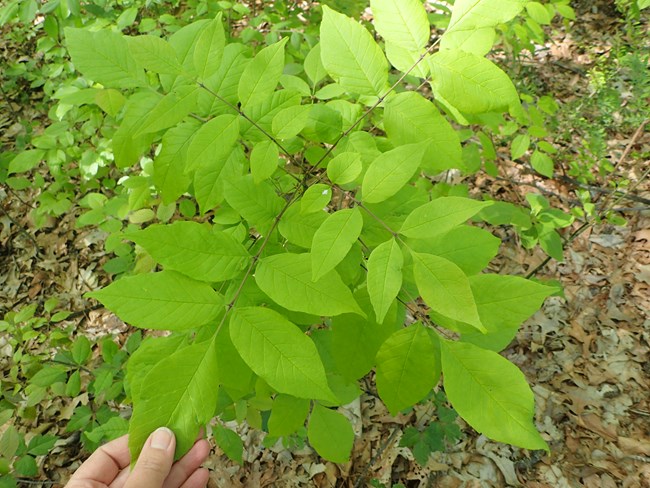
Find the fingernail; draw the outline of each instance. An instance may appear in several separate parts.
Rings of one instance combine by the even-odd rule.
[[[155,449],[166,450],[169,446],[174,436],[173,432],[169,429],[165,427],[160,427],[152,434],[151,441],[151,447]]]

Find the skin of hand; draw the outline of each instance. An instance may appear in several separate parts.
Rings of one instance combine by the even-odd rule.
[[[175,436],[169,428],[161,427],[152,433],[145,443],[134,468],[130,469],[130,455],[128,447],[128,435],[123,436],[100,447],[80,466],[71,478],[65,488],[206,488],[209,474],[207,469],[200,467],[210,452],[210,444],[204,439],[197,440],[191,449],[178,461],[174,464]]]

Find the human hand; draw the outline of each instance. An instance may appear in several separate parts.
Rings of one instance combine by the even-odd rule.
[[[178,461],[174,464],[175,438],[173,432],[165,427],[161,427],[151,434],[145,443],[133,470],[129,468],[130,458],[127,434],[98,448],[78,469],[71,478],[65,488],[204,488],[207,484],[209,474],[207,469],[199,467],[207,457],[211,448],[205,439],[198,440],[190,450]]]

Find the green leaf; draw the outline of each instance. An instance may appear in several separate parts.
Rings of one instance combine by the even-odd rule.
[[[20,444],[20,435],[17,430],[13,425],[9,425],[3,433],[0,439],[0,456],[10,459],[15,455],[18,448]]]
[[[179,61],[175,49],[166,41],[158,37],[150,35],[145,35],[141,36],[126,36],[129,51],[138,64],[142,66],[146,69],[156,73],[176,75],[182,72],[183,68]]]
[[[225,182],[235,180],[242,177],[247,163],[246,156],[241,146],[235,146],[229,155],[224,152],[220,154],[218,159],[201,163],[194,174],[194,194],[200,209],[202,215],[223,202],[224,198],[224,194]]]
[[[518,134],[513,140],[511,144],[511,158],[514,160],[521,158],[528,150],[530,146],[530,136],[527,134]]]
[[[75,340],[72,346],[71,352],[73,360],[76,364],[81,365],[85,363],[89,358],[91,354],[91,344],[88,338],[80,334]]]
[[[164,271],[155,273],[148,273],[125,277],[100,290],[86,294],[96,299],[126,322],[136,327],[167,330],[185,330],[199,327],[214,319],[223,307],[223,297],[217,293],[208,285],[191,279],[174,271]]]
[[[223,161],[230,153],[239,136],[239,121],[237,117],[232,115],[221,115],[202,125],[200,129],[196,132],[189,146],[187,157],[188,162],[186,170],[190,171],[201,165],[213,163],[215,161]]]
[[[154,169],[153,180],[155,185],[162,197],[163,203],[167,205],[177,200],[188,189],[191,179],[185,172],[188,150],[194,136],[200,127],[198,121],[189,121],[167,130],[162,138],[162,149],[155,159],[153,165]]]
[[[416,251],[428,253],[445,258],[454,263],[468,275],[476,274],[483,270],[497,254],[501,241],[489,232],[477,227],[463,225],[454,228],[448,232],[424,239],[409,240],[409,246]]]
[[[224,180],[224,194],[227,202],[248,222],[251,227],[255,227],[258,232],[263,235],[267,235],[271,228],[276,217],[280,212],[284,205],[284,201],[276,194],[274,189],[268,182],[254,183],[252,175],[247,175],[242,178]]]
[[[536,171],[541,174],[549,178],[553,177],[554,164],[552,159],[546,154],[538,150],[535,150],[532,155],[530,160],[531,164]]]
[[[240,436],[234,431],[217,424],[214,429],[215,442],[224,452],[229,459],[241,465],[243,462],[243,451],[244,449],[243,442]]]
[[[140,400],[140,395],[144,381],[146,376],[157,363],[170,356],[182,348],[187,345],[187,337],[183,335],[175,335],[163,337],[147,337],[129,358],[126,367],[126,381],[125,383],[128,396],[133,400],[134,404],[138,404]]]
[[[546,8],[545,6],[538,2],[530,1],[525,4],[526,10],[531,19],[538,23],[543,25],[547,25],[551,23],[553,16]]]
[[[309,400],[281,394],[275,397],[271,410],[271,414],[268,422],[269,434],[275,437],[279,437],[291,435],[304,425],[306,419],[309,412],[309,408],[310,404]]]
[[[137,137],[144,134],[156,132],[176,125],[195,109],[198,95],[198,87],[193,85],[188,86],[181,86],[163,97],[149,113],[147,117],[142,121],[139,127],[133,136]]]
[[[311,105],[297,105],[279,111],[274,117],[272,123],[272,131],[275,136],[280,139],[288,139],[294,137],[302,131],[306,124],[311,111]]]
[[[89,432],[85,431],[84,435],[93,442],[100,443],[105,440],[110,441],[128,433],[129,424],[127,420],[119,416],[115,416],[110,418],[107,422],[103,423]]]
[[[430,26],[425,8],[420,0],[371,0],[370,5],[373,15],[373,22],[376,30],[385,40],[411,52],[418,52],[427,45],[430,35]]]
[[[289,310],[325,316],[331,316],[349,312],[365,315],[356,302],[351,293],[334,269],[315,282],[312,282],[311,255],[307,253],[303,254],[284,253],[271,256],[260,260],[255,275],[256,282],[262,291],[278,304]]]
[[[27,446],[27,452],[34,456],[39,456],[48,454],[58,439],[58,437],[53,435],[42,435],[38,434],[32,437]]]
[[[105,89],[103,90],[98,90],[95,97],[96,104],[109,115],[115,117],[119,112],[126,102],[126,98],[118,91],[114,89]]]
[[[46,150],[36,149],[23,151],[10,161],[8,169],[8,175],[16,173],[20,173],[29,171],[36,167],[42,160],[46,154]]]
[[[15,461],[13,466],[16,473],[19,475],[26,477],[34,477],[38,475],[39,469],[33,456],[26,455],[19,458]]]
[[[521,371],[514,365],[493,351],[484,350],[467,343],[441,341],[442,365],[445,391],[449,400],[460,416],[477,431],[496,441],[507,443],[528,449],[539,449],[548,450],[548,446],[536,429],[532,421],[534,410],[534,397]]]
[[[218,377],[217,356],[213,341],[208,341],[186,347],[164,358],[152,368],[142,383],[148,386],[142,389],[139,402],[135,403],[129,429],[129,445],[132,461],[136,460],[148,436],[158,427],[165,426],[171,429],[176,435],[176,444],[175,459],[182,457],[193,445],[201,428],[213,417],[217,402],[218,389],[215,384]]]
[[[29,383],[41,387],[47,387],[52,385],[52,384],[65,381],[67,369],[59,366],[48,366],[41,369],[29,379]]]
[[[334,157],[327,165],[327,173],[331,182],[337,184],[345,184],[353,182],[359,175],[363,168],[360,154],[355,152],[343,152]]]
[[[277,145],[272,141],[262,141],[254,146],[251,152],[250,159],[250,169],[255,183],[258,183],[270,177],[278,167],[279,155],[279,151]]]
[[[331,214],[323,223],[314,235],[311,250],[312,280],[316,281],[335,268],[345,257],[360,235],[363,225],[363,219],[359,210],[356,206],[352,209],[344,209]]]
[[[378,394],[392,415],[396,415],[400,411],[411,406],[426,397],[440,379],[440,362],[436,354],[434,346],[426,329],[422,324],[416,323],[393,333],[382,345],[377,354],[377,364],[376,381]]]
[[[327,72],[324,67],[321,60],[321,47],[319,42],[310,51],[305,58],[304,67],[305,72],[314,86],[327,76]]]
[[[213,230],[208,226],[196,222],[182,221],[177,221],[169,225],[154,224],[144,229],[126,234],[125,237],[143,247],[158,263],[162,264],[165,268],[180,272],[194,279],[211,282],[218,281],[224,281],[235,277],[249,264],[250,256],[246,249],[230,235],[221,231]]]
[[[338,139],[342,131],[342,118],[340,113],[333,109],[323,104],[313,104],[301,133],[308,140],[320,143],[324,142],[332,144]]]
[[[134,133],[137,131],[141,124],[148,116],[150,112],[158,103],[161,98],[157,93],[149,92],[140,92],[128,98],[125,107],[122,122],[119,128],[114,134],[112,138],[112,147],[116,165],[120,168],[125,168],[137,163],[139,159],[150,146],[153,136],[150,134],[146,134],[139,137],[134,137]]]
[[[461,269],[449,260],[436,256],[412,251],[414,263],[414,276],[419,291],[426,304],[434,311],[446,317],[469,324],[483,332],[487,331],[481,322],[468,278]]]
[[[197,40],[193,55],[194,66],[198,75],[199,79],[205,80],[216,73],[220,66],[224,51],[225,43],[225,36],[222,21],[222,12],[219,12],[215,18],[202,30]]]
[[[404,222],[399,232],[403,235],[414,238],[427,238],[444,233],[461,224],[471,218],[484,208],[489,206],[492,202],[483,202],[467,198],[450,196],[451,197],[440,197],[428,203],[418,207],[410,213]]]
[[[348,462],[354,441],[354,432],[350,423],[345,416],[338,412],[324,407],[317,403],[314,407],[310,416],[307,433],[309,442],[319,455],[325,459],[337,463]]]
[[[326,212],[322,211],[306,214],[301,213],[299,205],[292,205],[283,215],[278,227],[281,234],[290,242],[305,249],[310,249],[312,244],[314,234],[326,219],[328,215]]]
[[[472,330],[462,331],[462,341],[472,343],[480,347],[497,351],[504,349],[514,338],[521,324],[539,310],[545,299],[554,293],[556,289],[520,277],[494,274],[480,274],[469,278],[471,288],[474,296],[481,321],[487,330],[487,334],[482,334]]]
[[[75,68],[85,76],[107,87],[122,88],[131,88],[144,85],[145,81],[144,72],[129,51],[126,39],[120,34],[106,30],[92,32],[88,30],[66,27],[65,34],[68,50]]]
[[[232,109],[230,105],[236,105],[238,101],[237,90],[238,92],[238,84],[244,70],[250,61],[250,47],[237,43],[232,43],[225,46],[221,62],[218,71],[202,82],[210,91],[203,89],[200,94],[198,104],[200,112],[212,115],[217,114],[230,113]],[[220,94],[215,98],[214,93]]]
[[[349,92],[362,95],[381,96],[388,86],[388,64],[382,51],[367,30],[356,21],[323,5],[323,20],[320,27],[321,43],[321,58],[323,65],[330,76]]]
[[[441,40],[441,49],[458,49],[482,56],[489,52],[494,42],[495,34],[495,27],[499,24],[507,22],[516,16],[528,1],[524,0],[457,0],[454,4],[450,21],[446,31]]]
[[[336,402],[336,398],[328,386],[325,370],[313,341],[297,327],[280,314],[270,309],[258,307],[235,308],[230,324],[230,335],[234,345],[248,366],[278,392],[292,395],[299,398],[318,399]]]
[[[433,78],[431,84],[434,94],[442,96],[445,100],[458,110],[465,113],[472,114],[506,110],[519,105],[519,98],[516,90],[508,75],[490,61],[476,55],[458,50],[441,50],[430,57],[429,62]]]
[[[449,123],[440,113],[434,104],[415,92],[404,92],[391,97],[386,101],[384,116],[384,126],[389,139],[396,146],[428,141],[429,143],[424,156],[422,166],[426,171],[439,172],[448,169],[462,167],[462,152],[459,138],[457,133]]]
[[[383,153],[372,162],[365,174],[362,185],[362,191],[363,201],[367,203],[376,203],[381,202],[392,196],[404,187],[413,176],[421,163],[427,143],[418,143],[403,145]]]
[[[401,288],[402,282],[403,255],[401,250],[394,237],[376,247],[370,255],[367,265],[367,286],[370,299],[376,315],[377,321],[382,324],[389,308],[397,296]]]
[[[316,212],[322,212],[328,205],[331,199],[332,191],[328,185],[324,184],[313,184],[304,193],[300,201],[300,212],[303,214],[308,214]]]
[[[285,59],[284,46],[289,38],[284,39],[261,50],[246,67],[239,82],[238,89],[238,95],[240,103],[244,109],[260,103],[270,97],[275,90],[277,86],[284,67],[284,57]]]

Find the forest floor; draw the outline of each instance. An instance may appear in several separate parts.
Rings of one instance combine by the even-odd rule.
[[[590,226],[567,246],[564,263],[550,262],[535,275],[541,279],[559,279],[564,287],[565,299],[553,297],[527,322],[504,355],[523,370],[536,395],[536,424],[551,447],[551,454],[531,452],[491,441],[462,424],[464,436],[444,453],[434,453],[425,467],[417,465],[408,449],[398,446],[405,426],[426,424],[432,415],[425,407],[417,407],[408,415],[392,417],[376,398],[366,394],[346,409],[358,432],[351,463],[340,465],[321,461],[309,447],[290,452],[280,447],[263,449],[259,432],[240,428],[246,446],[243,467],[229,460],[217,448],[206,464],[212,471],[211,486],[227,487],[302,486],[328,487],[388,486],[399,481],[406,486],[435,486],[444,488],[522,486],[534,488],[615,487],[650,488],[650,211],[637,209],[623,213],[629,223],[623,227],[604,224]],[[4,312],[57,295],[70,311],[78,312],[73,321],[79,332],[94,338],[110,333],[123,342],[132,330],[104,309],[93,309],[83,294],[108,281],[101,265],[106,261],[99,232],[74,227],[74,215],[63,216],[36,230],[28,216],[35,194],[0,188],[0,295],[8,298]],[[617,26],[610,12],[592,8],[584,13],[571,31],[558,26],[543,53],[532,59],[545,90],[562,102],[570,98],[588,96],[587,70],[606,50]],[[500,179],[476,178],[479,189],[506,201],[523,202],[527,191],[541,191],[558,207],[568,208],[575,199],[575,188],[560,179],[535,180],[511,160],[507,151],[499,154]],[[649,197],[650,185],[643,178],[650,162],[632,156],[650,151],[650,134],[643,125],[626,131],[608,128],[608,157],[631,182],[629,193]],[[70,437],[40,463],[50,482],[31,481],[27,486],[52,486],[66,479],[83,459],[75,438],[64,432],[65,413],[71,408],[43,408],[55,414],[55,418],[40,418],[40,427],[59,428],[61,437]],[[524,251],[515,238],[503,229],[504,243],[491,271],[525,276],[545,259],[541,250]],[[624,208],[629,201],[623,200],[617,205]]]

